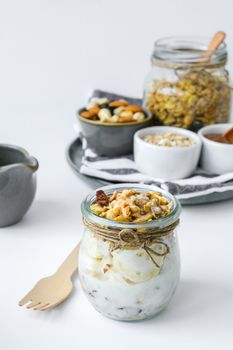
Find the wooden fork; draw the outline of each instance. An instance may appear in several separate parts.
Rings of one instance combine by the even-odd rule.
[[[72,292],[73,286],[71,278],[78,266],[78,260],[79,244],[78,244],[54,274],[50,276],[40,279],[32,289],[19,303],[20,307],[26,304],[28,309],[41,310],[43,311],[52,308],[61,303],[66,299],[67,299],[71,292]]]

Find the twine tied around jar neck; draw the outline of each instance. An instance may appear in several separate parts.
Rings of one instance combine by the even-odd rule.
[[[97,225],[90,222],[85,218],[83,218],[83,222],[86,227],[95,235],[100,238],[111,243],[111,252],[117,249],[125,248],[128,249],[143,249],[157,268],[161,268],[155,260],[153,256],[162,257],[166,256],[170,251],[169,247],[162,239],[162,237],[166,236],[173,232],[179,223],[179,219],[173,223],[163,228],[150,228],[145,232],[141,232],[134,229],[124,229],[110,228]],[[163,247],[163,251],[159,252],[149,246],[155,243]]]

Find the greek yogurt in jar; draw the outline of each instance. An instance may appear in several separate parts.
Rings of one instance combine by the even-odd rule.
[[[129,321],[140,320],[154,316],[166,307],[175,291],[179,280],[180,268],[179,250],[176,235],[176,227],[178,223],[180,212],[180,203],[171,195],[154,187],[124,184],[103,187],[100,191],[102,195],[99,200],[95,193],[89,195],[82,204],[82,210],[85,227],[84,234],[81,242],[79,256],[79,273],[81,285],[88,299],[97,311],[108,317],[116,320]],[[107,218],[110,214],[111,220]]]

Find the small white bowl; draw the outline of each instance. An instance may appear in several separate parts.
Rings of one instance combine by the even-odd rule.
[[[203,169],[211,173],[216,174],[222,174],[230,172],[233,172],[233,144],[225,144],[213,141],[205,137],[205,135],[210,134],[222,134],[233,126],[233,124],[226,123],[224,124],[219,124],[211,125],[204,127],[198,131],[198,133],[202,140],[203,145],[201,157],[201,162],[200,164]]]
[[[147,175],[157,178],[168,180],[185,178],[191,175],[195,170],[199,160],[201,148],[201,141],[198,135],[191,131],[181,128],[161,126],[155,126],[142,129],[136,132],[134,136],[134,159],[139,171]],[[174,133],[188,137],[194,142],[191,146],[185,147],[168,147],[151,144],[143,140],[143,137],[149,134],[163,134],[165,133]]]

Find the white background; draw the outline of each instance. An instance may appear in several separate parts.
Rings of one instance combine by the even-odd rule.
[[[71,299],[55,310],[42,313],[19,308],[17,302],[39,278],[53,272],[81,237],[82,229],[80,210],[80,202],[90,189],[72,173],[66,162],[64,153],[67,145],[75,136],[73,129],[76,109],[85,103],[90,90],[96,87],[133,96],[141,96],[144,77],[149,70],[151,53],[154,41],[159,37],[182,34],[211,36],[219,29],[226,31],[230,57],[228,68],[233,75],[233,42],[231,1],[197,0],[193,1],[131,0],[82,0],[27,0],[0,0],[0,141],[23,146],[39,159],[38,188],[36,199],[30,211],[18,225],[0,230],[0,349],[5,350],[120,349],[207,349],[233,349],[233,256],[232,251],[233,201],[183,209],[182,222],[179,232],[182,261],[182,272],[180,285],[170,306],[155,319],[138,323],[121,323],[106,319],[92,309],[75,280],[75,289]]]

